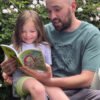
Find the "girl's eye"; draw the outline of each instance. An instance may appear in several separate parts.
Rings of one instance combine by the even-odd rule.
[[[35,30],[33,30],[30,32],[35,32]]]
[[[32,33],[36,32],[37,31],[33,30],[32,31],[28,31]],[[27,31],[20,31],[23,33],[27,33]]]
[[[37,31],[31,31],[32,33]]]
[[[22,31],[22,33],[25,33],[25,31]]]

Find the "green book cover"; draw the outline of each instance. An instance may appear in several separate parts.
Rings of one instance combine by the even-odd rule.
[[[15,49],[10,46],[2,44],[0,45],[4,52],[7,58],[16,58],[16,60],[18,64],[18,66],[28,66],[28,68],[33,69],[45,71],[47,70],[45,64],[44,58],[42,52],[39,50],[33,49],[29,49],[22,52],[18,54]]]

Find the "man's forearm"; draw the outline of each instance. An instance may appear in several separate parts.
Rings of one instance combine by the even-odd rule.
[[[68,77],[64,77],[60,78],[56,77],[55,78],[51,78],[51,80],[47,81],[46,80],[44,84],[46,84],[50,86],[55,86],[60,87],[66,89],[70,89],[74,88],[72,89],[77,88],[81,88],[90,86],[91,83],[94,75],[94,72],[88,71],[83,71],[81,74]]]

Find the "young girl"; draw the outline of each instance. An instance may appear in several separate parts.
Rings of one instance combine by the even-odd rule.
[[[29,94],[31,95],[32,100],[45,100],[47,95],[50,99],[51,100],[68,100],[68,99],[64,93],[60,88],[54,87],[50,87],[44,86],[41,82],[42,79],[47,78],[51,78],[52,76],[51,68],[48,66],[52,64],[51,59],[51,51],[48,43],[43,41],[45,40],[45,33],[43,25],[40,19],[38,14],[35,11],[31,10],[24,10],[19,16],[16,23],[15,32],[13,36],[13,45],[10,45],[18,51],[18,53],[25,50],[35,48],[33,49],[41,50],[45,59],[45,63],[48,63],[46,64],[48,71],[46,72],[41,72],[34,70],[32,70],[32,71],[25,67],[24,67],[21,69],[16,69],[16,70],[13,75],[13,83],[14,95],[16,94],[22,97],[23,96],[25,96]],[[27,70],[31,72],[32,74],[27,73]]]

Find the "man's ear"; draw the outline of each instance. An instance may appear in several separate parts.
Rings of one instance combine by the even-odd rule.
[[[73,0],[72,4],[71,5],[73,13],[74,12],[76,11],[77,4],[75,0]]]

